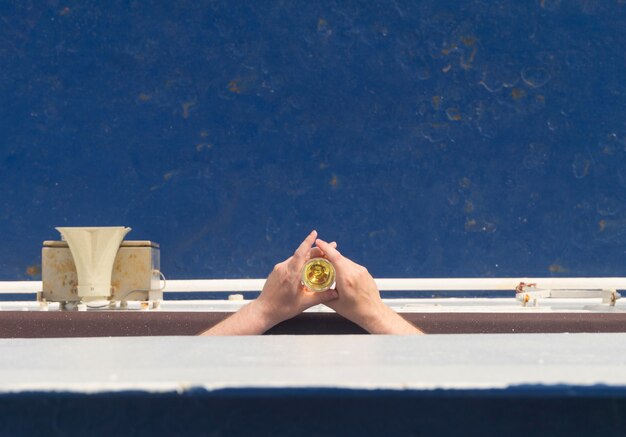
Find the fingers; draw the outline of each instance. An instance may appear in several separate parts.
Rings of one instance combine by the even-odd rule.
[[[338,292],[334,289],[330,289],[323,292],[316,292],[311,296],[312,302],[311,306],[326,303],[332,301],[338,298]]]
[[[313,247],[308,254],[307,259],[307,260],[310,259],[320,257],[324,255],[323,251],[319,248],[317,247]]]
[[[327,259],[333,263],[338,262],[343,259],[342,255],[337,251],[334,246],[320,239],[316,239],[316,244],[324,253]]]
[[[292,261],[298,264],[303,263],[305,260],[309,251],[313,245],[317,236],[317,233],[314,229],[305,239],[294,253]]]
[[[321,248],[317,247],[313,247],[309,252],[306,259],[310,259],[318,257],[323,257],[324,253]],[[331,242],[330,245],[334,248],[338,247],[336,242]]]

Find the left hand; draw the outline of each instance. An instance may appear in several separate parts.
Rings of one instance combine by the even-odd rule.
[[[261,309],[261,313],[265,315],[268,325],[273,325],[294,317],[310,307],[337,299],[338,295],[335,290],[329,290],[322,292],[311,292],[301,282],[301,271],[305,263],[312,258],[324,255],[321,249],[312,247],[317,237],[317,231],[312,231],[301,244],[291,257],[275,266],[266,281],[259,297],[253,303]],[[331,243],[335,248],[337,243]]]

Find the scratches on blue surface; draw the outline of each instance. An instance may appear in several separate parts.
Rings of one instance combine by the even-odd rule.
[[[365,264],[377,276],[533,276],[566,274],[549,266],[564,265],[569,275],[622,275],[623,246],[626,241],[626,129],[621,108],[626,107],[626,81],[622,80],[626,11],[624,1],[544,0],[534,2],[496,1],[413,2],[399,1],[270,3],[118,1],[39,5],[35,2],[5,2],[0,8],[0,99],[0,240],[8,250],[0,251],[0,279],[29,279],[28,266],[36,265],[42,239],[55,239],[54,225],[131,225],[131,239],[151,239],[162,243],[162,267],[169,277],[262,277],[313,228],[342,246],[342,252]],[[467,177],[469,187],[458,184]]]

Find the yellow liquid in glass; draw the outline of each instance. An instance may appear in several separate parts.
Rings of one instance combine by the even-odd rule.
[[[335,281],[335,270],[333,265],[329,261],[324,258],[313,258],[304,265],[302,272],[302,282],[309,290],[319,292],[327,290],[332,286]]]

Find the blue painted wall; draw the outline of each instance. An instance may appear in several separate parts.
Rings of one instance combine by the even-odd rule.
[[[310,229],[317,228],[325,239],[337,239],[343,252],[381,276],[625,275],[626,236],[626,3],[622,0],[369,1],[271,2],[215,1],[22,1],[0,2],[0,279],[37,278],[41,241],[58,238],[54,226],[126,225],[135,228],[127,238],[156,240],[162,244],[162,268],[169,278],[264,277],[275,262],[287,257]]]
[[[232,389],[209,391],[193,389],[178,393],[117,392],[83,394],[79,393],[39,392],[0,394],[0,434],[8,436],[48,436],[54,434],[69,437],[127,435],[150,437],[156,435],[273,437],[278,435],[359,437],[364,436],[458,436],[461,429],[464,436],[490,436],[525,437],[532,435],[569,437],[573,435],[624,436],[625,430],[626,397],[623,388],[559,386],[522,386],[499,390],[359,390],[335,389]]]

